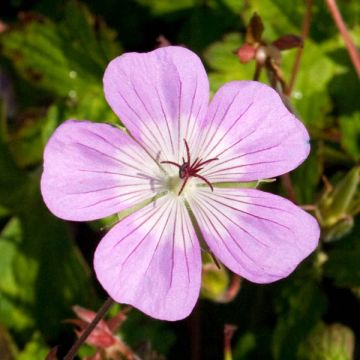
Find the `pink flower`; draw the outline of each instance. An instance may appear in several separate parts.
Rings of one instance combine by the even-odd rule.
[[[314,218],[286,199],[257,190],[235,187],[238,183],[273,177],[287,172],[297,167],[309,154],[309,136],[303,125],[286,109],[277,93],[266,85],[251,81],[235,81],[222,86],[209,104],[209,85],[206,73],[200,59],[189,50],[179,47],[165,47],[145,54],[129,53],[116,58],[108,65],[104,77],[104,90],[107,101],[126,127],[128,132],[109,125],[89,122],[66,121],[55,132],[46,146],[44,157],[44,171],[41,183],[42,194],[49,209],[58,217],[69,220],[82,221],[97,219],[128,209],[146,200],[150,202],[115,225],[101,241],[95,253],[94,266],[99,281],[112,298],[121,303],[131,304],[151,316],[159,319],[176,320],[184,318],[191,312],[198,298],[201,280],[201,258],[199,237],[203,237],[213,254],[232,271],[253,282],[269,283],[288,276],[304,258],[316,248],[319,236],[319,227]],[[219,186],[224,182],[232,184],[226,188]]]

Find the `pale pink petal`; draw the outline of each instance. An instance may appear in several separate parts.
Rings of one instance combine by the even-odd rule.
[[[132,305],[152,317],[165,320],[178,320],[186,317],[192,311],[199,294],[201,278],[201,259],[199,245],[187,211],[183,202],[177,196],[164,196],[153,203],[126,218],[112,229],[101,241],[95,253],[94,264],[97,277],[102,285],[112,298],[118,302]]]
[[[295,168],[307,158],[310,149],[308,133],[300,121],[287,110],[277,93],[267,85],[252,81],[239,81],[226,84],[216,93],[210,105],[204,128],[204,137],[201,143],[200,155],[203,159],[216,158],[220,159],[206,166],[201,174],[211,182],[236,181],[249,181],[273,177],[287,172]]]
[[[207,76],[199,57],[185,48],[171,46],[158,49],[148,53],[127,53],[113,60],[107,67],[104,77],[104,89],[106,98],[111,107],[134,137],[139,140],[154,157],[163,160],[179,161],[184,152],[184,138],[192,146],[198,142],[199,130],[199,125],[203,120],[207,109],[209,98],[209,86]]]
[[[232,271],[253,282],[260,283],[269,283],[288,276],[297,266],[304,259],[317,247],[319,236],[319,226],[314,218],[289,201],[281,197],[254,189],[235,189],[215,188],[214,192],[205,188],[198,190],[194,196],[189,199],[190,206],[199,225],[202,235],[212,251],[219,260]]]
[[[144,200],[151,198],[161,186],[158,176],[159,170],[158,166],[137,143],[121,130],[109,125],[87,122],[67,121],[57,128],[46,146],[44,156],[44,170],[41,181],[41,190],[44,201],[52,213],[63,219],[79,221],[98,219],[119,212]]]

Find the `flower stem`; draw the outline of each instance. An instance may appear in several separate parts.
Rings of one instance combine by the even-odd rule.
[[[79,348],[86,340],[91,333],[100,321],[105,315],[110,307],[113,303],[114,301],[109,296],[108,298],[101,307],[92,321],[85,329],[77,340],[70,349],[66,355],[65,354],[64,360],[72,360],[75,356]]]
[[[312,10],[313,0],[307,0],[306,3],[306,8],[302,26],[301,36],[303,44],[302,46],[298,48],[296,54],[295,59],[292,70],[291,75],[286,91],[284,91],[285,95],[290,96],[294,86],[298,72],[300,68],[301,59],[303,51],[304,45],[305,40],[308,36],[310,28],[312,14]]]
[[[359,78],[360,78],[360,55],[356,47],[349,34],[346,26],[343,20],[338,8],[335,0],[326,0],[327,6],[333,18],[335,23],[343,38],[352,62]]]
[[[236,326],[229,324],[225,324],[224,329],[224,360],[231,360],[233,359],[232,354],[231,344],[231,340],[237,328]]]

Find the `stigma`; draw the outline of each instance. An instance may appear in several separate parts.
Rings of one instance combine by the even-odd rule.
[[[190,178],[194,177],[200,179],[209,186],[213,192],[213,187],[211,183],[203,176],[198,173],[204,168],[204,166],[214,161],[218,160],[218,158],[212,158],[204,161],[204,160],[197,158],[192,162],[190,154],[190,150],[187,142],[184,138],[184,142],[186,150],[186,161],[184,157],[182,159],[183,163],[181,164],[171,161],[161,161],[162,164],[169,164],[178,167],[179,171],[177,180],[182,182],[178,194],[180,196],[184,189]],[[172,183],[174,180],[172,177]]]

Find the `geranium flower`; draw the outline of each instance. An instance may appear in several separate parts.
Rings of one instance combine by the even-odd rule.
[[[303,125],[286,109],[277,93],[266,85],[251,81],[233,81],[220,88],[209,105],[209,85],[206,73],[200,59],[189,50],[179,47],[166,47],[147,53],[127,53],[115,59],[108,65],[104,77],[104,90],[107,101],[126,127],[127,131],[105,124],[67,120],[54,132],[45,149],[41,190],[48,208],[57,216],[66,220],[83,221],[98,219],[130,208],[147,200],[149,203],[129,215],[111,229],[99,244],[95,252],[94,265],[98,280],[113,299],[121,303],[131,304],[150,316],[160,319],[177,320],[186,317],[192,310],[198,298],[201,281],[201,256],[199,238],[203,238],[214,255],[232,271],[255,283],[269,283],[288,276],[304,258],[316,248],[319,236],[319,227],[314,218],[286,199],[255,189],[239,188],[237,184],[277,176],[296,168],[309,154],[309,136]],[[230,187],[220,187],[225,181]]]

